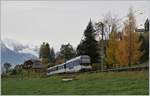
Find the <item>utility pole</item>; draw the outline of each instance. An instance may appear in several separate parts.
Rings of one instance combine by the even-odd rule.
[[[131,38],[132,33],[131,35],[132,28],[131,30],[132,22],[133,21],[129,20],[129,57],[128,55],[129,62],[128,66],[131,67],[131,40],[132,36]]]
[[[102,62],[101,67],[101,71],[103,71],[104,63],[104,24],[102,22]]]
[[[104,37],[103,39],[104,35],[104,25],[101,21],[100,24],[102,35],[101,33],[102,37],[102,41],[101,52],[101,71],[103,71],[103,66],[104,60],[103,62],[104,58]]]

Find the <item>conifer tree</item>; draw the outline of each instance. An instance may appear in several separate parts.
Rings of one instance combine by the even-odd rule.
[[[48,43],[46,43],[44,50],[45,48],[44,53],[45,58],[50,58],[50,48]]]
[[[148,17],[145,23],[145,32],[140,34],[140,40],[142,43],[140,48],[141,49],[139,50],[144,52],[143,56],[141,56],[141,61],[140,59],[141,63],[142,63],[148,60],[149,60],[149,22]]]
[[[55,61],[55,53],[53,48],[51,48],[50,52],[50,56],[49,56],[51,64],[52,63],[56,62]]]
[[[43,58],[43,54],[44,56],[43,51],[45,46],[45,42],[43,42],[43,43],[40,47],[39,54],[39,58]]]
[[[42,61],[43,64],[45,64],[49,63],[49,60],[50,56],[49,58],[50,54],[50,48],[48,43],[44,44],[46,43],[44,41],[40,48],[39,57]]]
[[[99,58],[100,58],[99,54],[99,50],[98,43],[95,39],[95,31],[92,24],[91,19],[85,31],[84,32],[84,37],[85,35],[84,41],[83,39],[79,45],[78,44],[77,51],[78,55],[87,55],[91,57],[91,61],[92,63],[96,63],[99,62]]]

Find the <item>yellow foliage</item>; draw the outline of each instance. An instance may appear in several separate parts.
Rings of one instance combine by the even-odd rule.
[[[106,59],[107,63],[113,65],[115,64],[117,66],[128,66],[129,62],[129,57],[131,58],[131,62],[129,63],[134,64],[135,64],[139,62],[140,58],[143,54],[144,53],[139,50],[139,49],[141,45],[141,42],[139,40],[139,36],[135,31],[136,19],[135,21],[134,15],[132,11],[132,9],[130,9],[130,11],[128,15],[128,19],[124,24],[124,26],[122,38],[120,41],[118,38],[117,42],[115,38],[115,34],[111,33],[110,38],[108,43],[108,47],[106,49]]]
[[[117,40],[115,36],[116,36],[116,32],[111,32],[109,42],[108,40],[108,45],[106,49],[106,62],[111,66],[115,67],[116,65],[116,60],[115,55],[117,54],[115,54],[117,50],[116,49],[117,44]]]

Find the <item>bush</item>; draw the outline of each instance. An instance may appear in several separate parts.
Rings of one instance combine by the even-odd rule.
[[[10,74],[11,75],[16,75],[17,73],[18,72],[14,69],[13,69]]]
[[[92,71],[100,70],[101,68],[101,67],[100,63],[93,63],[92,66]]]

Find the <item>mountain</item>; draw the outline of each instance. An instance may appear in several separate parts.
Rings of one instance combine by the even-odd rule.
[[[4,42],[2,40],[0,45],[1,49],[1,58],[0,56],[1,60],[1,63],[2,65],[7,62],[12,64],[12,66],[16,66],[14,65],[19,64],[25,63],[23,62],[30,59],[37,59],[38,52],[34,51],[36,49],[29,48],[29,46],[25,45],[27,46],[25,46],[20,43],[12,41],[9,40],[9,43],[8,40],[6,41],[8,42],[4,41],[6,43],[2,43]]]
[[[13,65],[19,64],[24,62],[24,60],[25,60],[23,55],[9,49],[2,43],[1,44],[1,64],[3,64],[7,62],[7,63],[11,63]]]
[[[31,45],[27,44],[29,45],[24,45],[17,41],[13,39],[5,38],[3,41],[3,42],[7,48],[13,51],[18,52],[24,54],[22,53],[27,54],[28,54],[28,53],[33,55],[37,57],[38,57],[39,47],[37,46],[32,45],[30,44]]]
[[[25,46],[19,42],[13,39],[6,38],[2,40],[2,41],[8,49],[12,50],[13,51],[18,51],[23,49],[27,47]]]

